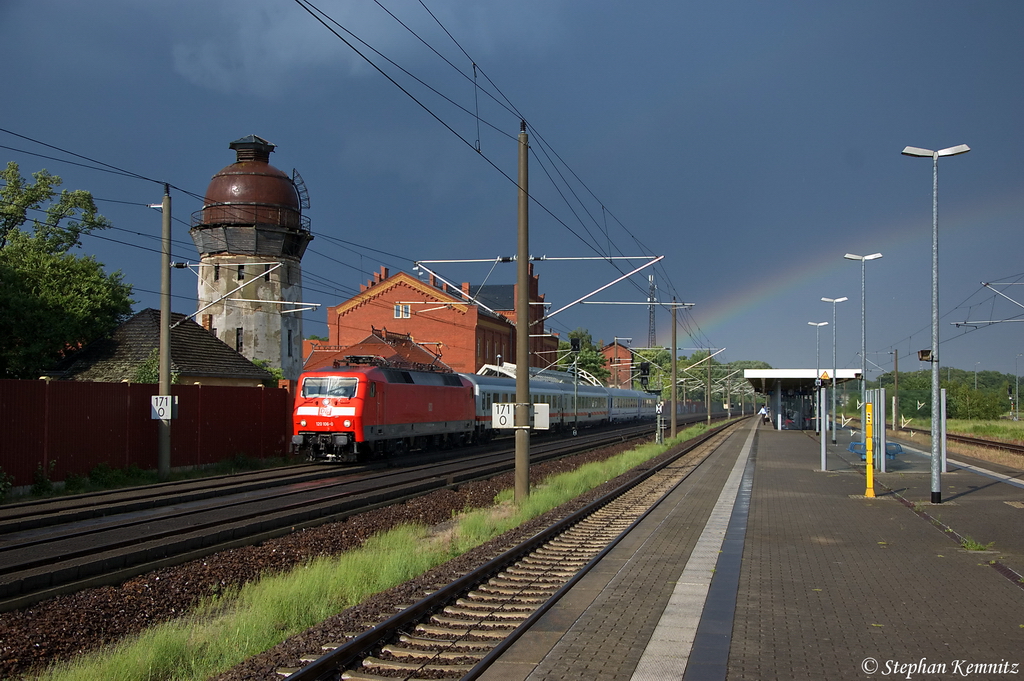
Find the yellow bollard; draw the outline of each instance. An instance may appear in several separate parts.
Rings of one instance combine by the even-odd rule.
[[[871,498],[875,498],[873,474],[873,404],[868,402],[865,406],[865,426],[864,430],[865,438],[866,464],[866,486],[865,497]]]

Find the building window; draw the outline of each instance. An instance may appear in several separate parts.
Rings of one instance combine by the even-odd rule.
[[[269,264],[265,264],[264,267],[264,274],[263,276],[264,280],[269,281],[270,279],[270,275],[271,265]]]
[[[237,352],[242,353],[243,351],[243,328],[241,327],[236,328],[235,348]]]
[[[240,281],[244,280],[244,265],[238,265],[237,272],[237,280]]]
[[[289,358],[293,357],[293,331],[288,329],[287,336],[287,355]]]
[[[214,281],[218,281],[220,277],[220,265],[218,264],[214,266],[214,274],[213,279]]]
[[[394,305],[394,318],[398,319],[403,318],[410,318],[411,314],[410,305],[406,304],[405,305],[399,304]]]

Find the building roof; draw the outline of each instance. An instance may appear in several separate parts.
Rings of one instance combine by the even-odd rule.
[[[501,284],[497,285],[482,285],[470,286],[470,294],[473,299],[478,301],[490,309],[497,311],[513,311],[515,308],[515,286],[511,284]]]
[[[58,364],[56,378],[65,380],[109,382],[131,381],[139,368],[159,346],[160,312],[149,307],[136,314],[118,327],[110,337],[94,341]],[[264,381],[273,379],[272,375],[256,365],[195,322],[178,313],[172,313],[171,346],[171,372],[183,377],[212,377]]]
[[[791,391],[814,391],[816,379],[822,379],[827,382],[833,379],[831,369],[827,368],[817,369],[744,369],[744,376],[751,384],[756,392],[767,393],[778,388],[785,392]],[[842,383],[860,378],[860,369],[836,369],[835,381]]]
[[[351,346],[341,347],[315,346],[306,361],[303,371],[310,371],[334,365],[335,361],[344,362],[349,358],[361,358],[358,363],[369,363],[417,369],[428,369],[441,372],[453,372],[452,368],[440,360],[440,355],[436,355],[414,341],[409,334],[390,332],[385,328],[381,329],[371,328],[371,334],[361,341]]]

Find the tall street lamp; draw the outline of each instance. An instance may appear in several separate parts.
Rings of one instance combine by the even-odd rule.
[[[836,374],[837,370],[836,363],[836,304],[847,301],[848,297],[832,298],[822,297],[821,300],[833,304],[833,319],[832,323],[833,341],[833,354],[832,391],[831,401],[832,413],[832,444],[835,445],[837,441],[836,426]]]
[[[808,324],[816,328],[816,370],[815,377],[816,391],[815,400],[817,404],[818,432],[824,439],[825,433],[825,422],[822,416],[822,410],[823,406],[820,402],[820,397],[817,388],[820,384],[820,327],[829,324],[826,320],[825,322],[808,322]]]
[[[866,296],[865,292],[866,266],[866,261],[877,259],[882,257],[881,252],[863,256],[848,253],[843,257],[850,260],[856,260],[861,262],[862,268],[862,333],[861,362],[861,399],[862,403],[861,414],[861,423],[862,431],[865,432],[865,447],[866,445]]]
[[[908,146],[901,152],[904,156],[929,157],[933,159],[933,197],[932,206],[933,210],[932,233],[932,339],[930,359],[932,363],[931,428],[933,435],[931,444],[931,503],[941,503],[940,471],[940,438],[934,435],[941,432],[939,364],[938,350],[939,346],[938,267],[938,157],[958,155],[971,151],[965,143],[957,146],[935,151]]]

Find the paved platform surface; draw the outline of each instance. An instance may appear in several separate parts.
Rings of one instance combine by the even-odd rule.
[[[864,466],[846,448],[851,435],[841,432],[837,446],[827,445],[828,472],[820,472],[820,445],[810,432],[776,430],[749,421],[711,459],[667,497],[666,501],[491,667],[483,678],[504,681],[562,679],[730,679],[1024,679],[1024,583],[1017,583],[1013,573],[1024,574],[1024,489],[961,469],[943,475],[943,505],[931,505],[928,460],[910,451],[876,478],[876,498],[865,498]],[[698,554],[710,534],[720,547],[703,606],[688,601],[706,571]],[[734,469],[744,473],[738,490],[722,492]],[[965,536],[989,550],[968,551],[954,537]],[[1022,481],[1021,472],[971,461]],[[721,498],[731,505],[727,526],[721,524]]]

